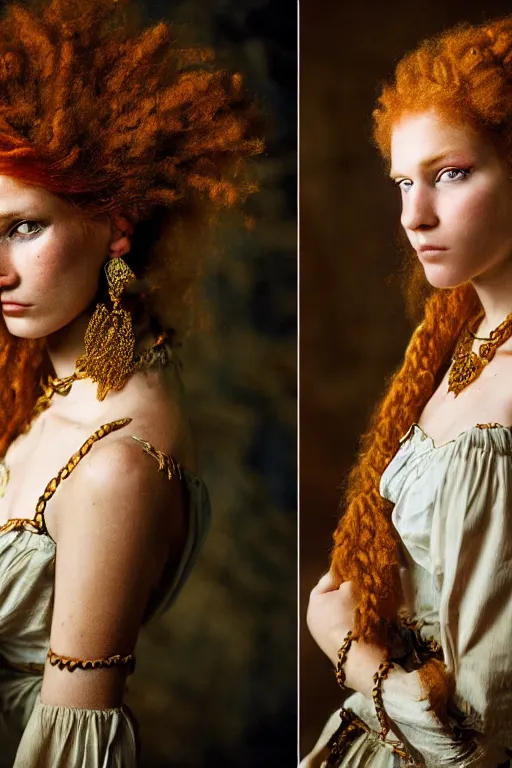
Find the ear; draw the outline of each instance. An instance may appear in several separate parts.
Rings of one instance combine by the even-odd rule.
[[[134,230],[134,224],[127,215],[116,212],[110,215],[112,232],[109,247],[109,254],[110,258],[116,258],[121,257],[130,251],[131,245],[131,236]]]

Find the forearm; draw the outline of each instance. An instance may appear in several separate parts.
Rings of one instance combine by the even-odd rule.
[[[371,698],[371,692],[374,685],[373,677],[382,662],[386,660],[387,655],[385,650],[377,646],[366,643],[362,641],[353,640],[343,668],[346,676],[345,682],[345,686],[353,690],[364,694],[367,698]],[[329,653],[329,658],[335,667],[338,662],[337,650]]]

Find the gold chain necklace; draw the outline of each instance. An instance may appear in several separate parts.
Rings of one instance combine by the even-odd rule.
[[[44,390],[35,403],[31,418],[22,433],[28,432],[34,420],[40,413],[48,408],[55,393],[67,396],[75,380],[89,378],[83,369],[77,366],[75,372],[69,376],[60,378],[49,375],[46,382],[42,378],[39,385]],[[158,361],[162,366],[169,362],[169,354],[165,343],[169,337],[164,330],[158,337],[154,345],[134,356],[133,371],[148,368]],[[4,497],[10,474],[9,468],[4,459],[0,459],[0,498]]]
[[[482,338],[475,335],[476,329],[485,315],[483,308],[465,326],[455,348],[448,380],[448,392],[453,391],[456,396],[479,376],[484,368],[493,358],[498,348],[512,336],[512,312],[508,315],[501,324],[491,332],[489,337]],[[484,340],[476,354],[472,349],[473,339]]]
[[[74,373],[69,376],[60,378],[49,375],[45,383],[42,378],[39,385],[43,390],[35,404],[30,422],[24,431],[28,431],[33,420],[43,411],[49,406],[54,394],[57,393],[64,396],[68,394],[74,382],[81,379],[88,378],[88,375],[81,366],[77,366]],[[165,343],[169,337],[164,330],[158,337],[154,345],[153,345],[143,352],[135,354],[133,365],[133,371],[147,368],[153,365],[157,361],[164,366],[168,361],[168,353]]]

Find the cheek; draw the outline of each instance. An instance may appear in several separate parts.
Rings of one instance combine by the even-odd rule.
[[[100,264],[96,265],[94,254],[85,255],[88,250],[80,233],[71,232],[63,236],[53,235],[39,241],[34,241],[34,249],[29,255],[25,254],[23,273],[27,273],[26,264],[30,263],[28,278],[36,291],[47,294],[49,298],[58,294],[61,303],[67,303],[67,299],[71,300],[75,297],[91,292],[97,285]]]
[[[483,188],[474,190],[459,198],[453,207],[451,219],[455,227],[474,237],[480,233],[488,238],[494,234],[502,236],[505,230],[512,232],[511,204],[505,195],[497,193],[496,186],[491,189]]]

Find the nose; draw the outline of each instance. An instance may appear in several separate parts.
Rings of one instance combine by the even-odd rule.
[[[439,221],[438,215],[436,210],[435,191],[419,183],[415,183],[407,192],[403,194],[402,203],[401,224],[405,230],[414,231],[421,229],[430,229],[436,226]]]
[[[13,288],[19,281],[17,273],[6,249],[0,247],[0,291],[6,288]]]

